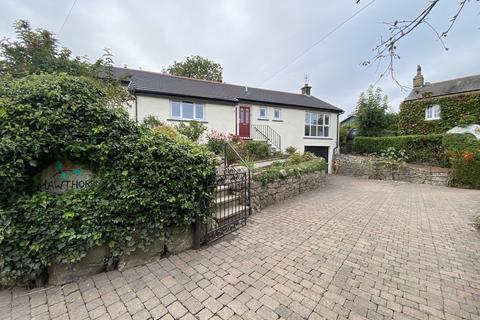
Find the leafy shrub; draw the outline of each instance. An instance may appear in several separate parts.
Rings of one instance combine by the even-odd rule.
[[[404,163],[409,159],[407,158],[405,150],[398,150],[392,147],[390,147],[382,151],[380,155],[383,159],[399,163]]]
[[[270,166],[258,172],[253,175],[253,180],[258,181],[265,185],[267,183],[287,178],[293,176],[298,176],[302,174],[314,172],[323,171],[327,168],[325,160],[323,158],[315,157],[314,159],[297,163],[292,161],[281,162],[277,162]]]
[[[184,121],[175,126],[176,131],[184,135],[191,140],[195,142],[197,142],[202,134],[207,130],[207,127],[201,123],[197,121],[194,120],[189,122],[188,123],[187,125]]]
[[[153,115],[149,115],[145,117],[142,122],[142,126],[146,127],[147,128],[152,129],[157,127],[163,125],[163,122],[158,119],[154,116]]]
[[[297,148],[293,147],[294,146],[289,146],[286,150],[285,149],[286,153],[290,155],[296,152],[297,152]]]
[[[314,159],[318,157],[316,155],[312,153],[307,151],[302,154],[302,157],[303,161],[309,161]]]
[[[172,126],[166,125],[161,125],[154,127],[152,130],[154,133],[159,134],[165,135],[171,138],[172,139],[177,139],[179,138],[179,134]]]
[[[224,151],[224,146],[226,142],[235,142],[240,141],[238,137],[232,134],[220,132],[215,130],[212,130],[208,133],[207,138],[207,148],[214,153],[218,155],[222,154]]]
[[[291,154],[289,158],[289,161],[295,164],[299,164],[299,163],[303,162],[303,158],[301,154],[297,152],[296,152],[292,154]]]
[[[261,141],[246,141],[244,145],[244,149],[248,157],[255,160],[268,158],[271,154],[269,145],[265,142]]]
[[[460,186],[469,187],[477,189],[480,189],[480,141],[470,134],[446,134],[443,140],[445,150],[450,159],[451,168],[450,177],[450,184],[454,186]]]
[[[206,187],[214,182],[215,167],[206,149],[185,139],[174,140],[164,133],[156,133],[134,124],[122,108],[110,107],[104,88],[92,79],[63,75],[35,75],[16,80],[2,78],[0,85],[0,283],[29,281],[36,278],[51,263],[70,263],[81,259],[91,247],[107,243],[111,251],[111,259],[148,244],[156,238],[162,237],[169,228],[187,225],[194,221],[196,212],[200,211],[200,219],[207,219],[209,213],[198,208],[198,203],[208,203],[212,196]],[[35,183],[36,177],[46,165],[57,159],[68,159],[88,165],[95,174],[90,188],[58,195],[39,191]]]
[[[480,151],[480,140],[477,140],[475,136],[471,134],[445,134],[443,138],[443,142],[444,148],[449,155],[452,155],[452,153],[461,153],[465,151],[478,152]]]
[[[390,147],[394,148],[397,150],[405,150],[405,154],[409,162],[418,163],[427,163],[439,165],[447,165],[447,160],[445,156],[442,143],[443,135],[437,134],[430,135],[391,136],[387,137],[355,137],[352,147],[354,153],[369,154],[374,153],[379,154]]]

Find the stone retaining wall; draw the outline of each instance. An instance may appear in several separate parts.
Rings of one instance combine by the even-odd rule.
[[[367,179],[386,180],[400,181],[423,184],[446,186],[448,185],[449,175],[448,169],[432,166],[424,165],[404,164],[397,168],[393,169],[388,166],[381,159],[365,156],[343,154],[335,156],[339,165],[338,174],[363,178]]]
[[[297,177],[290,177],[272,182],[268,183],[264,185],[260,182],[252,180],[251,183],[251,201],[252,213],[256,213],[269,206],[275,203],[294,196],[303,192],[309,191],[321,187],[325,187],[326,181],[326,173],[324,171],[320,172],[307,173]]]
[[[185,228],[175,228],[166,233],[165,237],[161,237],[153,242],[150,246],[144,249],[138,248],[129,254],[124,256],[119,257],[117,268],[121,271],[137,266],[145,264],[155,259],[163,257],[167,255],[180,253],[189,249],[193,246],[194,230],[193,225]],[[82,278],[94,275],[110,269],[114,269],[115,265],[108,268],[105,264],[105,260],[109,253],[109,247],[105,245],[103,246],[94,248],[87,252],[86,257],[74,263],[68,264],[53,264],[48,269],[48,285],[59,285],[78,280]],[[44,285],[43,282],[38,285]]]

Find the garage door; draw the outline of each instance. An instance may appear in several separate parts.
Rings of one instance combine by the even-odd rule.
[[[305,152],[310,152],[320,157],[323,157],[328,163],[328,157],[329,147],[317,146],[305,146],[304,149]]]

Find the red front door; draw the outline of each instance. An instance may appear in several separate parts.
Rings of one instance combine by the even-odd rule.
[[[239,136],[243,138],[250,138],[250,107],[248,106],[239,106],[239,115],[238,124],[239,132]]]

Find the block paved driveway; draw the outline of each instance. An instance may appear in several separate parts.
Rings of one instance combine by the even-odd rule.
[[[0,318],[71,319],[160,319],[182,318],[187,319],[280,319],[480,319],[480,235],[471,226],[471,219],[480,207],[480,191],[362,180],[345,177],[330,177],[327,188],[308,193],[269,208],[249,219],[248,225],[218,242],[199,251],[190,251],[123,272],[108,272],[76,283],[28,291],[19,289],[0,292]]]

